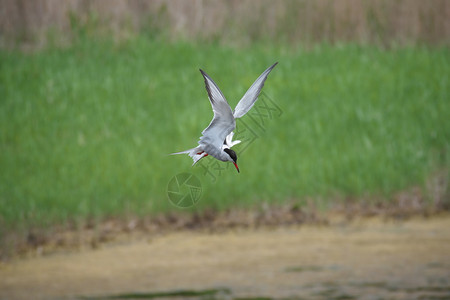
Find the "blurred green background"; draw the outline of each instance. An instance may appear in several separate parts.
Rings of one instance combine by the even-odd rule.
[[[389,203],[402,191],[418,188],[421,201],[448,207],[448,185],[450,126],[450,75],[449,24],[445,1],[421,2],[362,1],[356,6],[352,1],[299,1],[257,2],[240,2],[164,1],[140,4],[117,1],[114,9],[105,1],[66,1],[49,12],[44,1],[4,1],[0,4],[9,16],[1,22],[0,77],[0,220],[1,233],[95,218],[156,215],[180,210],[169,203],[166,186],[172,177],[181,172],[191,172],[201,180],[203,192],[198,204],[185,212],[256,207],[264,203],[276,205],[291,203],[302,206],[311,198],[325,208],[350,200]],[[215,182],[210,179],[201,166],[191,167],[192,161],[188,156],[171,156],[167,154],[194,147],[202,130],[210,123],[212,113],[199,69],[205,70],[217,83],[233,108],[261,72],[276,61],[280,64],[270,73],[263,91],[283,112],[266,122],[263,130],[253,125],[258,137],[239,157],[240,175],[231,167],[223,171]],[[247,116],[242,120],[250,125],[253,121]],[[246,147],[243,143],[235,147],[237,151]],[[404,21],[393,21],[394,16]]]

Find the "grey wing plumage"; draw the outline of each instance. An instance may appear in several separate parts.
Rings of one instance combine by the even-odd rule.
[[[278,63],[277,62],[271,66],[262,73],[252,85],[244,95],[239,102],[236,107],[233,114],[235,118],[239,118],[243,116],[252,108],[258,97],[264,85],[265,80],[266,80],[268,75],[271,71]]]
[[[200,69],[201,74],[203,75],[208,96],[211,103],[214,114],[213,118],[209,125],[202,133],[203,134],[200,138],[199,144],[212,145],[217,149],[221,149],[225,139],[228,134],[235,129],[235,122],[232,111],[223,94],[215,83],[204,71]]]

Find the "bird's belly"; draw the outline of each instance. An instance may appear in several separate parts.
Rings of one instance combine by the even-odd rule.
[[[219,149],[211,145],[202,145],[205,152],[217,159],[223,161],[227,161],[226,153],[221,149]]]

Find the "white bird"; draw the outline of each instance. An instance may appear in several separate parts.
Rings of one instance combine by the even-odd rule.
[[[172,155],[179,154],[188,154],[194,161],[193,166],[202,158],[210,155],[219,160],[224,162],[229,161],[233,163],[239,173],[236,152],[229,148],[241,142],[238,140],[232,141],[236,124],[235,120],[245,115],[254,105],[263,87],[268,75],[277,64],[277,62],[263,72],[256,80],[244,95],[236,106],[233,112],[226,99],[216,84],[204,71],[200,69],[201,74],[203,75],[208,96],[212,106],[214,116],[208,127],[203,131],[198,143],[199,146],[182,152],[172,153]]]

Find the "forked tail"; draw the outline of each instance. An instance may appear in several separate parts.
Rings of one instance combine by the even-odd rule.
[[[205,152],[203,150],[201,146],[197,146],[197,147],[184,151],[173,153],[170,155],[184,154],[188,154],[193,160],[194,161],[192,165],[194,165],[202,158],[207,156],[208,154]]]

